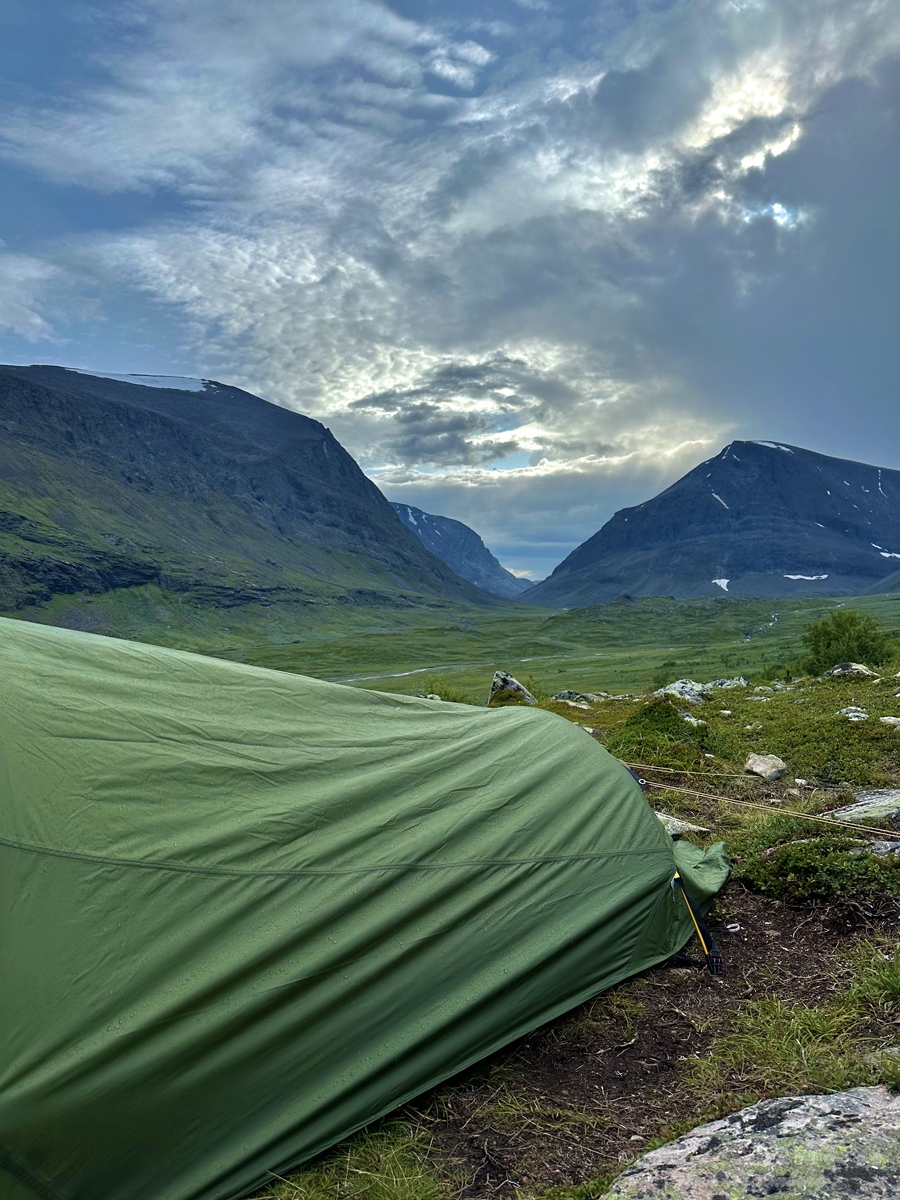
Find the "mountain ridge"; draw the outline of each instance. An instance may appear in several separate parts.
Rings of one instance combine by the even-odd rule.
[[[387,500],[323,424],[231,386],[208,380],[188,388],[92,375],[57,366],[1,366],[0,385],[0,608],[13,612],[74,592],[96,593],[151,583],[192,596],[200,603],[229,605],[289,599],[303,603],[496,603],[428,553],[399,520]]]
[[[457,574],[485,591],[512,600],[534,585],[530,580],[520,579],[505,569],[487,547],[478,533],[464,523],[448,517],[429,513],[405,503],[392,502],[392,506],[405,526],[415,534],[426,548],[449,566]]]
[[[734,441],[645,503],[619,511],[599,530],[569,554],[547,579],[523,596],[521,601],[553,607],[605,603],[623,594],[638,596],[661,595],[688,598],[712,594],[762,597],[798,594],[857,594],[898,585],[889,583],[900,567],[900,471],[835,458],[784,443],[763,441]]]

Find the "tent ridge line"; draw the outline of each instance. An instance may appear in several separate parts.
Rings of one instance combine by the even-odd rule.
[[[239,868],[191,866],[155,860],[143,861],[110,857],[29,844],[0,836],[0,846],[33,854],[135,869],[166,871],[184,874],[251,878],[285,878],[298,877],[325,878],[350,875],[373,874],[394,871],[431,871],[450,870],[468,866],[489,866],[508,867],[531,864],[594,861],[639,856],[667,854],[667,847],[614,851],[592,854],[535,856],[530,858],[457,860],[452,862],[435,864],[404,862],[373,866],[338,868],[331,870],[316,870],[305,868],[282,870],[244,870]]]

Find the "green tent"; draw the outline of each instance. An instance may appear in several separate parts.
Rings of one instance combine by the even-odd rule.
[[[690,916],[672,881],[677,867],[702,908],[728,873],[724,855],[671,842],[629,772],[581,729],[552,714],[522,707],[491,710],[365,691],[176,651],[0,619],[0,1195],[3,1200],[214,1200],[242,1196],[396,1106],[608,986],[670,956],[690,939]]]

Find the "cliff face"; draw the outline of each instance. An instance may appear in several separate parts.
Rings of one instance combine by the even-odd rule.
[[[532,586],[530,581],[518,578],[504,568],[475,531],[463,523],[447,517],[427,513],[416,507],[401,503],[394,503],[393,507],[406,527],[414,533],[428,550],[442,560],[457,574],[485,591],[506,598],[516,598]]]
[[[688,597],[712,594],[766,597],[790,594],[856,594],[869,590],[889,590],[897,584],[887,581],[900,567],[900,472],[821,455],[798,447],[766,442],[735,442],[646,503],[619,512],[522,599],[536,604],[568,606],[607,602],[622,594]]]
[[[434,558],[404,527],[385,498],[323,424],[213,381],[170,380],[147,384],[131,379],[92,376],[59,367],[0,367],[0,608],[9,611],[45,601],[60,593],[96,592],[154,582],[175,591],[188,591],[202,601],[227,605],[289,597],[320,597],[362,603],[424,600],[492,601]]]

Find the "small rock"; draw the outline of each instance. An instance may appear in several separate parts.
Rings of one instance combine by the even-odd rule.
[[[787,789],[786,794],[792,797],[799,799],[801,796],[800,788],[795,787]]]
[[[747,724],[743,727],[747,731],[754,731],[758,730],[762,728],[762,725],[758,722]]]
[[[688,833],[705,834],[711,832],[707,828],[698,826],[679,818],[666,814],[657,811],[655,814],[665,828],[667,833],[674,839]]]
[[[555,701],[563,701],[591,705],[589,704],[595,702],[601,697],[596,694],[583,694],[573,690],[567,689],[555,695],[552,699]]]
[[[900,813],[900,789],[878,789],[853,792],[855,803],[824,814],[824,815],[843,819],[864,821],[869,820],[880,820],[892,817]]]
[[[509,692],[520,696],[524,703],[530,705],[537,705],[537,701],[531,693],[517,680],[508,672],[499,670],[494,673],[489,696],[488,705],[498,693]]]
[[[754,695],[747,697],[747,701],[766,702],[771,702],[771,696],[765,695]]]
[[[431,700],[436,700],[441,701],[441,696],[437,694],[431,694],[425,694],[425,698]]]
[[[804,788],[809,787],[808,780],[795,777],[795,783],[799,788]]]
[[[754,693],[760,694],[763,693],[773,694],[774,688],[767,686],[761,685],[754,688]]]
[[[825,672],[823,678],[858,677],[865,677],[872,678],[876,677],[876,673],[861,663],[845,662],[837,665]]]
[[[730,689],[749,686],[749,680],[741,676],[728,679],[720,679],[714,680],[704,685],[704,689]]]
[[[767,780],[776,780],[783,774],[787,767],[783,760],[774,755],[749,754],[743,771],[755,774]]]
[[[726,717],[730,717],[732,714],[732,710],[722,709],[719,713],[720,716]]]
[[[684,721],[693,726],[704,726],[708,723],[701,719],[696,718],[694,715],[683,710],[679,710],[679,714]]]
[[[884,716],[879,719],[881,723],[891,726],[900,726],[900,717],[890,716]]]
[[[591,707],[589,703],[570,700],[557,700],[558,703],[561,703],[576,709],[589,711]]]
[[[896,1196],[900,1187],[900,1100],[883,1087],[857,1088],[831,1095],[792,1097],[764,1100],[723,1119],[702,1126],[664,1146],[643,1155],[615,1181],[603,1200],[636,1200],[640,1197],[688,1197],[692,1200],[779,1195],[791,1196],[792,1200],[843,1200],[852,1195],[864,1200]]]
[[[869,714],[863,709],[856,706],[847,706],[836,713],[837,716],[843,716],[852,722],[859,722],[868,720]]]

